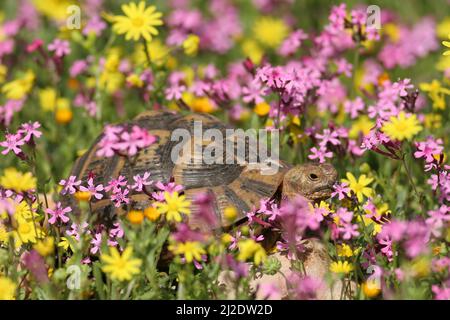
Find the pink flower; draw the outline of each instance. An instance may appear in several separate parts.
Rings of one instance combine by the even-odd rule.
[[[364,106],[364,101],[359,97],[358,97],[353,101],[348,100],[344,102],[344,110],[349,114],[350,114],[351,119],[354,119],[358,117],[359,113],[360,112],[364,110],[365,104]]]
[[[353,212],[347,210],[346,208],[342,207],[340,209],[339,207],[334,215],[335,218],[336,216],[339,220],[339,223],[350,224],[353,218]]]
[[[0,196],[0,212],[10,214],[8,215],[13,215],[15,211],[15,206],[14,208],[13,202],[8,201],[7,199]]]
[[[87,229],[89,225],[85,221],[80,224],[73,223],[72,222],[71,229],[66,231],[66,234],[70,236],[73,236],[78,242],[80,239],[80,234],[84,234],[88,235],[92,233],[88,230]]]
[[[258,296],[259,296],[264,299],[269,300],[280,300],[282,297],[281,291],[279,287],[274,283],[269,282],[267,283],[263,283],[259,286],[258,291]]]
[[[142,192],[144,187],[152,184],[154,182],[148,180],[150,176],[150,174],[149,172],[145,172],[142,177],[140,174],[134,176],[133,179],[135,182],[135,184],[130,187],[136,191],[141,192]]]
[[[301,43],[303,39],[304,40],[308,38],[308,36],[303,30],[299,29],[290,34],[283,42],[278,50],[279,54],[285,57],[292,55],[301,47]]]
[[[433,156],[442,153],[443,149],[442,143],[443,143],[441,139],[435,140],[431,137],[429,137],[426,141],[420,142],[416,142],[417,151],[413,154],[417,158],[424,158],[427,163],[435,161]]]
[[[120,223],[117,222],[113,224],[114,228],[111,228],[109,234],[110,237],[113,238],[123,238],[124,234],[124,231],[121,226]]]
[[[165,184],[160,181],[159,181],[154,185],[160,190],[162,191],[158,192],[153,192],[152,195],[153,198],[158,201],[165,201],[164,198],[164,192],[167,192],[171,194],[174,192],[179,192],[183,190],[183,186],[179,185],[178,185],[174,182],[170,182],[166,184]]]
[[[428,212],[428,214],[429,218],[426,219],[426,223],[431,229],[432,234],[436,237],[440,236],[442,232],[442,230],[446,224],[446,223],[450,221],[450,207],[446,206],[447,205],[443,205],[437,210],[433,210]]]
[[[326,287],[322,280],[309,276],[302,276],[297,273],[292,273],[288,276],[289,288],[289,293],[294,299],[305,300],[313,300],[318,299],[318,293]]]
[[[432,285],[432,290],[435,296],[434,299],[437,300],[450,300],[450,286],[446,285],[444,285],[441,287],[440,287],[437,285]]]
[[[312,160],[317,159],[318,159],[320,163],[324,163],[326,162],[326,158],[331,158],[333,157],[333,153],[331,151],[327,151],[325,147],[321,146],[318,150],[316,147],[314,147],[309,150],[313,153],[309,155],[308,154],[308,158]]]
[[[182,97],[183,92],[187,91],[186,90],[186,86],[183,85],[173,84],[171,86],[165,89],[165,95],[167,100],[180,100]]]
[[[96,36],[100,36],[102,31],[107,27],[106,23],[103,21],[101,19],[98,15],[93,15],[87,23],[82,32],[84,35],[88,35],[92,33],[96,35]]]
[[[88,185],[87,187],[83,186],[80,186],[80,190],[84,192],[90,192],[92,196],[93,196],[98,200],[102,199],[103,198],[103,194],[101,193],[104,189],[103,185],[101,184],[100,184],[96,186],[94,185],[93,178],[89,178],[88,181]]]
[[[20,129],[16,132],[21,135],[25,134],[26,135],[22,138],[25,142],[29,142],[32,138],[33,136],[37,138],[41,137],[42,133],[43,132],[38,131],[37,129],[41,127],[40,122],[35,122],[33,123],[29,122],[31,123],[26,123],[22,124]]]
[[[27,45],[26,51],[29,53],[31,53],[41,48],[44,43],[42,39],[34,39],[32,43]]]
[[[327,144],[330,143],[333,145],[340,145],[341,143],[338,138],[339,136],[338,132],[334,131],[332,131],[329,129],[324,129],[323,132],[323,134],[316,134],[315,137],[320,140],[321,140],[319,144],[320,147],[326,147]]]
[[[329,20],[332,26],[339,29],[343,29],[344,27],[346,15],[347,15],[346,10],[346,4],[341,4],[338,6],[333,6],[333,7],[329,16]]]
[[[407,255],[411,258],[413,258],[421,254],[426,252],[429,248],[428,243],[429,245],[429,236],[430,232],[427,226],[423,222],[415,221],[410,221],[406,230],[406,238],[403,246],[404,246]]]
[[[2,151],[2,154],[5,155],[12,151],[17,155],[21,154],[23,152],[20,148],[20,146],[24,145],[25,141],[22,138],[21,134],[8,134],[10,133],[6,134],[6,141],[1,142],[0,145],[6,149]]]
[[[20,100],[9,100],[2,106],[0,106],[0,124],[3,124],[2,123],[7,127],[11,124],[14,114],[22,110],[24,102],[24,99]]]
[[[267,65],[257,70],[256,77],[261,81],[265,83],[274,90],[278,90],[284,88],[287,83],[289,82],[289,78],[287,74],[281,67],[277,66],[278,67],[272,67]]]
[[[118,190],[122,187],[127,185],[127,181],[125,177],[121,175],[119,175],[119,177],[115,179],[113,179],[109,181],[107,186],[105,186],[104,190],[107,192],[113,190],[113,192],[117,192],[115,191]]]
[[[108,126],[105,129],[104,136],[100,141],[98,145],[98,149],[96,153],[97,156],[101,157],[105,156],[106,157],[111,157],[116,153],[114,152],[118,149],[117,145],[119,141],[119,137],[117,135],[117,131],[118,127],[114,127]],[[122,129],[120,127],[119,131],[120,133]]]
[[[269,199],[261,199],[260,202],[260,207],[258,211],[259,214],[263,214],[269,217],[268,220],[271,221],[275,221],[280,214],[280,211],[278,205],[271,200]]]
[[[363,10],[351,10],[351,22],[354,24],[361,26],[365,25],[366,23],[367,16],[366,12],[362,11]]]
[[[194,216],[196,221],[202,221],[213,229],[218,226],[218,220],[217,216],[214,211],[213,202],[213,198],[209,192],[203,192],[195,195],[194,201],[194,205],[196,206],[195,214]]]
[[[156,141],[156,136],[150,135],[146,129],[141,128],[137,126],[133,126],[131,133],[125,131],[121,135],[121,141],[118,145],[120,149],[126,151],[129,156],[133,156],[141,149],[148,147]]]
[[[48,221],[51,224],[55,224],[57,220],[59,220],[63,223],[67,223],[70,219],[65,215],[73,210],[69,207],[63,208],[62,209],[60,201],[56,204],[56,208],[57,209],[53,210],[49,208],[45,210],[46,212],[52,216]]]
[[[243,262],[236,261],[234,257],[231,255],[227,254],[226,256],[225,254],[225,259],[226,267],[229,267],[236,275],[238,279],[245,277],[247,277],[249,272],[249,266],[247,263]]]
[[[333,186],[334,190],[333,194],[332,192],[332,197],[338,196],[338,200],[342,200],[350,194],[350,188],[349,188],[347,183],[342,183],[340,184],[336,184]]]
[[[48,49],[49,51],[53,51],[55,52],[55,56],[60,57],[60,58],[66,55],[70,54],[71,50],[70,49],[70,45],[68,41],[59,39],[57,37],[52,43],[48,45]]]
[[[100,233],[96,233],[90,243],[92,244],[90,251],[91,254],[95,254],[98,252],[99,252],[102,242],[102,234]]]
[[[401,240],[403,237],[405,233],[407,228],[407,224],[406,222],[393,220],[389,223],[384,225],[382,230],[380,234],[379,233],[378,238],[389,238],[396,242]]]
[[[200,80],[196,80],[191,86],[189,89],[190,92],[194,93],[194,95],[201,97],[206,95],[204,94],[210,90],[210,84]]]
[[[111,199],[114,203],[115,207],[119,207],[123,204],[128,204],[130,201],[129,197],[128,199],[129,189],[123,189],[125,190],[120,189],[116,189],[112,195],[111,194]]]
[[[229,250],[234,250],[238,248],[238,243],[240,239],[241,241],[241,233],[240,231],[236,231],[235,235],[230,237],[231,238],[230,245],[228,247]]]
[[[82,73],[87,70],[88,66],[88,64],[86,60],[78,60],[74,61],[69,71],[70,76],[74,78]]]
[[[197,231],[190,229],[188,225],[184,223],[179,223],[181,224],[178,224],[176,232],[172,233],[172,236],[174,240],[178,242],[195,241],[201,241],[201,242],[205,240],[205,235]]]
[[[111,157],[117,153],[125,152],[127,156],[134,156],[138,151],[151,145],[156,141],[156,137],[149,134],[147,130],[134,125],[131,129],[131,132],[126,131],[125,129],[119,126],[107,126],[104,131],[104,135],[100,141],[98,149],[96,154],[100,157],[104,156]]]
[[[32,250],[24,253],[22,257],[22,263],[25,268],[28,269],[33,276],[39,284],[44,284],[49,281],[47,267],[45,263],[44,259],[36,250]]]
[[[342,58],[340,58],[335,61],[337,69],[337,73],[339,74],[343,74],[348,77],[351,77],[352,75],[353,65],[349,63],[346,59]]]
[[[345,240],[350,240],[351,238],[359,236],[358,226],[357,224],[345,223],[344,223],[342,227],[339,228],[340,233],[343,234],[342,237]]]
[[[383,239],[379,239],[379,243],[384,246],[381,250],[382,253],[387,257],[389,261],[391,261],[393,256],[392,245],[392,240],[391,240],[387,238]]]
[[[318,228],[320,220],[324,218],[313,214],[310,208],[308,200],[300,196],[296,196],[293,200],[285,201],[284,200],[280,208],[279,220],[283,231],[282,238],[288,242],[296,241],[296,239],[300,236],[308,229],[314,230]]]
[[[243,101],[247,103],[249,103],[253,102],[257,104],[264,102],[264,99],[262,97],[266,95],[266,93],[267,89],[262,86],[261,82],[255,79],[248,84],[248,86],[243,87],[242,91],[243,97]]]
[[[60,185],[64,187],[61,192],[62,195],[64,195],[68,193],[70,194],[74,194],[75,193],[77,189],[76,188],[81,185],[81,180],[77,180],[76,182],[76,176],[70,176],[68,180],[64,180],[64,179],[59,182],[59,186]]]

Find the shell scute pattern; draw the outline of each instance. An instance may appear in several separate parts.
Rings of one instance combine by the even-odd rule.
[[[131,164],[122,156],[116,155],[111,158],[100,158],[96,156],[96,145],[101,138],[100,136],[87,153],[77,160],[72,173],[85,182],[89,174],[95,174],[95,183],[107,184],[109,180],[122,175],[128,178],[131,184],[133,175],[150,172],[152,180],[166,183],[173,179],[176,183],[184,186],[186,197],[192,201],[196,193],[203,192],[209,192],[213,200],[212,207],[223,228],[233,223],[223,218],[223,212],[228,207],[233,206],[238,210],[237,222],[245,217],[247,212],[254,209],[258,206],[261,199],[269,198],[275,194],[281,183],[284,174],[287,170],[286,166],[281,166],[279,172],[274,175],[266,176],[256,169],[251,169],[244,163],[239,163],[236,158],[237,148],[236,136],[231,137],[234,154],[230,156],[226,152],[226,140],[223,147],[215,150],[221,150],[228,158],[221,154],[213,154],[217,158],[223,158],[223,164],[218,163],[209,164],[192,161],[183,161],[183,157],[193,158],[194,143],[200,143],[194,139],[184,142],[191,145],[191,149],[186,153],[180,152],[181,161],[175,164],[171,157],[172,149],[181,141],[170,141],[173,130],[180,128],[188,130],[193,137],[195,121],[201,121],[203,132],[208,129],[218,129],[226,138],[226,129],[230,128],[213,116],[206,114],[190,114],[185,116],[163,111],[149,111],[141,114],[125,125],[137,125],[147,129],[149,133],[157,137],[158,141],[145,149],[139,151]],[[143,209],[151,203],[147,194],[133,192],[131,196],[133,208]],[[126,208],[114,208],[109,200],[101,200],[93,204],[93,210],[102,210],[111,214],[123,212]],[[202,140],[200,146],[202,153],[212,141]],[[251,149],[246,141],[246,160]],[[228,160],[233,160],[231,165]],[[210,228],[218,226],[206,226]],[[197,208],[193,207],[194,213]]]

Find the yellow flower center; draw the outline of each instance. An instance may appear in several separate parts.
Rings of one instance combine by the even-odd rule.
[[[116,267],[119,269],[124,269],[126,267],[127,261],[121,258],[122,259],[118,259],[116,263]]]
[[[30,226],[27,224],[20,224],[18,228],[19,233],[24,234],[26,234],[30,232],[31,230]]]
[[[169,211],[178,211],[178,206],[177,202],[173,201],[174,202],[170,202],[169,201],[168,206]]]
[[[131,22],[133,26],[138,28],[143,26],[144,24],[144,19],[141,18],[143,17],[135,17],[131,19]]]
[[[361,192],[364,187],[364,186],[359,183],[355,183],[353,186],[354,192],[357,193]]]
[[[403,121],[396,123],[396,129],[401,132],[404,131],[406,131],[409,127],[408,123],[407,123]]]

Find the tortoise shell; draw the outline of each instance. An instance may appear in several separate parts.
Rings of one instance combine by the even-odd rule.
[[[280,162],[278,173],[271,175],[263,175],[260,169],[236,162],[237,144],[233,142],[234,148],[234,161],[229,165],[225,160],[223,164],[207,164],[203,161],[199,163],[184,161],[173,161],[171,157],[172,149],[181,141],[171,141],[172,132],[179,128],[187,129],[193,138],[195,121],[201,121],[203,132],[208,129],[218,129],[227,138],[225,130],[231,128],[215,117],[208,114],[191,114],[184,116],[166,111],[147,111],[139,115],[126,125],[137,125],[148,130],[150,134],[157,137],[157,142],[139,151],[131,166],[124,156],[116,155],[109,158],[97,156],[98,143],[101,139],[102,135],[98,137],[88,151],[76,161],[71,173],[85,183],[90,175],[94,177],[94,183],[106,185],[110,180],[122,175],[128,178],[149,171],[151,180],[166,183],[172,180],[177,184],[183,185],[186,196],[191,201],[196,194],[203,192],[209,192],[211,196],[215,213],[224,228],[231,224],[224,217],[224,209],[233,205],[237,210],[238,214],[234,223],[246,217],[246,213],[259,206],[260,200],[274,196],[282,182],[283,176],[289,168],[285,163]],[[127,208],[115,208],[107,196],[100,200],[92,199],[92,210],[106,214],[119,214]],[[150,205],[150,200],[148,194],[131,191],[130,200],[134,209],[144,209]],[[212,140],[201,140],[203,149]],[[196,139],[190,139],[184,143],[194,144]],[[190,156],[186,153],[181,153],[180,157]],[[71,206],[75,205],[75,200],[71,199]],[[211,228],[215,226],[199,226]],[[191,220],[196,216],[191,214]]]

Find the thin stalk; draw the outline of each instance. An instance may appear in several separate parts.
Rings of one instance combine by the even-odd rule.
[[[143,44],[146,57],[148,65],[148,67],[151,67],[152,64],[151,59],[150,53],[148,49],[147,43],[146,42],[144,38],[143,40]]]
[[[412,176],[407,164],[405,155],[403,155],[402,158],[402,163],[405,169],[406,174],[411,185],[419,201],[419,205],[420,205],[422,211],[423,211],[423,207],[422,198],[421,194],[419,193],[415,184],[412,178]]]

